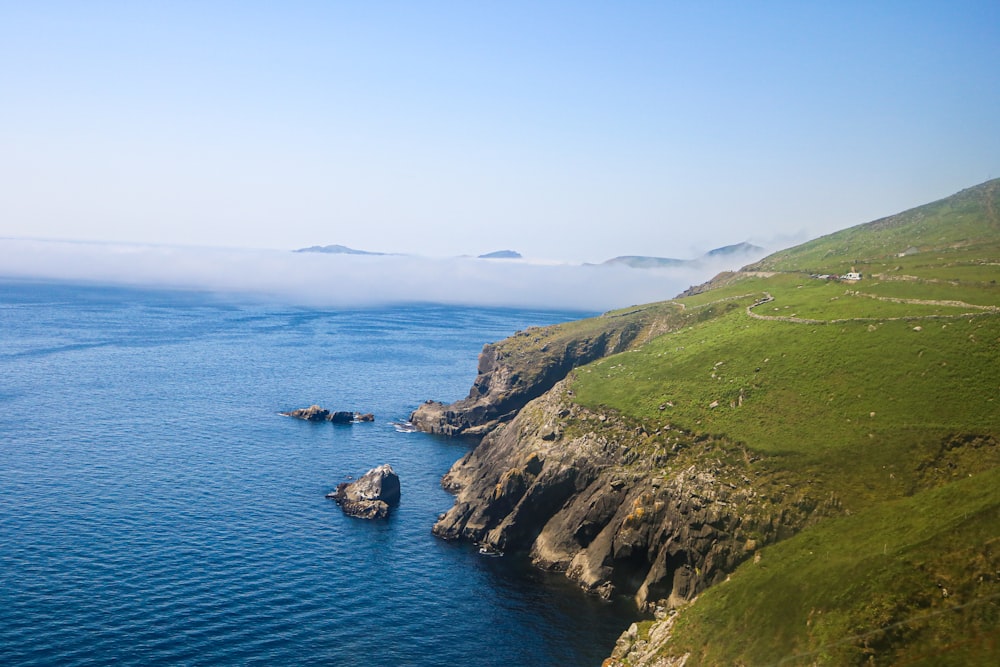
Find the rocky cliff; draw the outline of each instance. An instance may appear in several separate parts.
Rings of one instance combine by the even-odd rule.
[[[416,428],[436,434],[479,436],[481,442],[448,471],[441,484],[457,495],[453,507],[439,518],[432,531],[443,539],[469,541],[498,552],[526,554],[537,567],[562,573],[586,591],[606,598],[631,595],[640,611],[656,614],[656,633],[623,633],[611,664],[654,664],[662,632],[669,632],[673,612],[730,575],[743,560],[760,558],[760,550],[827,516],[842,512],[838,499],[788,476],[782,467],[721,436],[691,431],[671,423],[668,418],[638,421],[606,408],[586,408],[575,401],[572,388],[577,368],[597,359],[641,346],[658,335],[699,323],[712,308],[688,309],[672,302],[605,314],[599,318],[521,332],[501,342],[483,347],[477,377],[468,397],[449,406],[429,401],[410,417]]]
[[[664,425],[653,431],[613,414],[598,414],[574,404],[566,383],[561,383],[524,408],[511,423],[492,432],[444,476],[443,485],[457,494],[455,505],[434,525],[433,533],[447,539],[465,539],[503,551],[526,551],[537,566],[563,572],[586,590],[605,596],[631,594],[641,608],[670,607],[683,603],[711,584],[721,581],[735,566],[765,544],[801,527],[817,504],[800,491],[797,505],[771,478],[765,464],[729,443]]]
[[[469,540],[500,551],[527,553],[538,567],[562,572],[586,590],[605,597],[630,594],[643,609],[677,606],[723,578],[759,548],[799,529],[822,503],[809,496],[808,488],[793,491],[770,473],[767,463],[723,439],[689,432],[669,423],[633,422],[612,411],[596,413],[575,403],[570,388],[572,370],[591,361],[638,346],[655,336],[686,325],[700,317],[673,303],[661,303],[609,313],[597,318],[524,331],[498,343],[486,345],[480,355],[478,373],[468,397],[450,405],[428,401],[410,416],[415,428],[432,433],[482,437],[481,442],[451,468],[441,483],[456,494],[455,505],[437,521],[432,531],[441,538]]]
[[[1000,433],[994,393],[998,385],[996,291],[996,251],[996,184],[992,183],[902,215],[906,224],[871,223],[804,244],[747,269],[719,276],[670,303],[638,308],[544,330],[529,330],[484,350],[474,391],[454,405],[428,404],[413,417],[425,431],[485,436],[442,480],[457,499],[432,529],[442,538],[474,541],[497,551],[526,553],[537,566],[563,572],[586,590],[605,596],[628,594],[656,619],[639,621],[623,634],[606,667],[658,667],[669,664],[764,664],[789,657],[843,664],[939,663],[946,641],[948,663],[998,664],[996,536],[1000,525]],[[825,281],[811,280],[809,267],[843,269],[843,256],[870,272],[899,272],[904,279],[872,279],[862,307]],[[957,303],[982,305],[983,313],[945,312]],[[750,309],[764,297],[774,315],[762,317]],[[903,253],[916,239],[935,252]],[[941,275],[967,276],[946,283]]]
[[[669,330],[684,321],[682,309],[673,303],[660,303],[608,313],[596,318],[545,327],[531,327],[502,341],[485,345],[479,356],[477,376],[467,397],[451,404],[428,400],[409,417],[412,425],[420,431],[451,436],[482,437],[501,424],[509,422],[530,401],[542,395],[575,368],[595,360],[630,348],[659,333]]]

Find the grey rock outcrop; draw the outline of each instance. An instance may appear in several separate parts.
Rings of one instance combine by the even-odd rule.
[[[632,595],[641,607],[677,606],[728,575],[738,563],[806,518],[785,513],[776,520],[771,498],[757,492],[750,480],[752,464],[723,451],[727,444],[667,427],[651,434],[614,416],[594,414],[566,400],[565,385],[559,384],[545,396],[529,404],[511,423],[491,433],[443,477],[443,486],[457,494],[455,504],[432,528],[440,538],[469,540],[503,552],[526,551],[537,566],[563,572],[585,589],[606,598],[619,594]]]
[[[349,424],[357,422],[371,422],[375,419],[373,413],[363,413],[348,411],[331,411],[323,408],[318,405],[312,405],[312,406],[279,413],[282,415],[314,422],[320,422],[325,421],[337,424]]]
[[[643,328],[639,323],[623,321],[620,327],[609,327],[592,335],[566,340],[556,340],[542,347],[544,358],[528,365],[521,355],[507,353],[503,343],[486,344],[478,358],[477,376],[467,397],[451,404],[427,401],[411,414],[409,420],[417,430],[440,435],[482,437],[501,424],[509,422],[530,401],[544,394],[576,367],[626,349],[634,342]]]
[[[331,413],[330,413],[327,419],[332,423],[345,424],[351,424],[354,420],[354,413],[347,411],[336,411]]]
[[[282,415],[314,422],[327,421],[331,415],[330,411],[322,408],[318,405],[313,405],[307,408],[302,408],[280,413]]]
[[[674,656],[660,656],[660,648],[670,639],[676,617],[676,610],[660,610],[655,614],[656,620],[645,634],[640,632],[637,624],[633,623],[618,639],[611,656],[602,663],[602,667],[684,667],[687,661],[688,655]]]
[[[345,513],[351,516],[369,519],[388,518],[392,506],[398,504],[400,497],[400,482],[398,476],[389,464],[384,464],[370,470],[356,481],[340,483],[334,492],[327,494],[327,498],[335,500]]]

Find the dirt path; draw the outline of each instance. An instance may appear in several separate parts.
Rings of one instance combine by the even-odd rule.
[[[746,308],[747,315],[753,319],[769,321],[778,321],[802,324],[839,324],[857,322],[914,321],[918,320],[953,319],[981,315],[985,313],[1000,313],[1000,308],[993,306],[980,306],[959,301],[945,301],[906,299],[879,296],[857,292],[851,292],[855,296],[861,296],[888,302],[916,305],[926,305],[948,307],[974,308],[979,312],[968,312],[949,315],[921,315],[869,318],[848,318],[824,320],[775,315],[764,315],[756,313],[753,309],[764,304],[774,301],[774,297],[769,293],[765,292],[763,297]]]
[[[926,305],[948,307],[954,307],[971,308],[991,312],[1000,312],[1000,308],[996,306],[985,306],[973,304],[955,300],[932,300],[910,299],[880,296],[861,292],[852,291],[850,295],[854,296],[865,297],[881,301],[904,304],[917,305]]]

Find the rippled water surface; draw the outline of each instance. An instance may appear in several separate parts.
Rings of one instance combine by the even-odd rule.
[[[543,577],[512,558],[483,558],[467,546],[441,542],[429,534],[434,518],[453,501],[439,486],[440,477],[467,445],[416,433],[398,433],[389,422],[404,418],[423,399],[455,400],[468,392],[481,346],[527,326],[569,319],[570,313],[423,307],[336,312],[226,301],[203,295],[78,286],[0,283],[0,664],[177,664],[516,665],[598,665],[628,622],[627,611],[586,597],[557,578]],[[386,523],[350,519],[323,496],[341,481],[384,462],[390,462],[402,478],[402,503]],[[372,411],[377,422],[345,427],[278,417],[277,412],[315,403],[334,409]]]

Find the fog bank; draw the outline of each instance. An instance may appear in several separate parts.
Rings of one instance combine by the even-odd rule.
[[[691,285],[704,282],[720,271],[737,268],[759,257],[738,256],[667,269],[635,269],[617,266],[588,266],[463,258],[435,259],[410,256],[353,256],[273,251],[7,239],[0,239],[0,277],[207,291],[223,295],[264,298],[299,305],[319,307],[361,307],[411,303],[599,311],[672,298]]]

